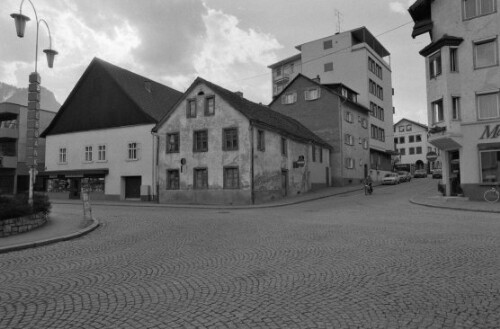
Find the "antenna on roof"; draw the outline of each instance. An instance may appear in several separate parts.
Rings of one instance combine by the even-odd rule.
[[[337,34],[341,32],[341,24],[343,21],[343,15],[339,10],[335,9],[335,14],[337,21],[336,28],[337,26]]]

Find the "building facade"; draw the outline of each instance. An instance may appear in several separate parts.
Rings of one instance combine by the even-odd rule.
[[[390,54],[383,46],[366,28],[363,27],[305,43],[296,47],[301,53],[268,66],[272,71],[272,80],[273,96],[278,95],[291,80],[299,73],[312,79],[319,77],[322,84],[342,83],[359,93],[358,98],[359,103],[370,109],[371,113],[369,122],[370,128],[370,169],[379,171],[383,170],[390,171],[394,146],[391,134],[393,130],[393,115],[394,111],[392,100],[393,93],[390,61]]]
[[[500,82],[499,51],[500,17],[497,0],[476,0],[442,1],[418,0],[410,7],[409,11],[415,23],[412,36],[415,37],[429,32],[431,43],[421,50],[420,54],[426,58],[427,100],[429,127],[429,142],[441,150],[441,159],[443,163],[443,182],[446,186],[446,195],[463,194],[472,199],[482,199],[483,192],[493,184],[500,182]]]
[[[0,103],[0,194],[14,194],[27,192],[29,188],[29,168],[26,163],[26,151],[27,121],[28,111],[26,106],[6,102]],[[40,116],[39,123],[40,129],[45,129],[57,113],[40,109]],[[40,160],[37,168],[38,172],[43,172],[45,165],[44,161],[45,151],[45,139],[41,138],[38,142],[38,156]],[[34,187],[36,190],[43,190],[44,184],[42,177],[38,177]]]
[[[94,58],[64,103],[52,122],[42,134],[46,139],[46,167],[47,191],[50,198],[81,198],[80,192],[83,186],[89,191],[92,199],[122,200],[126,199],[151,200],[157,196],[154,166],[157,143],[150,132],[156,124],[178,100],[182,93],[99,59]]]
[[[369,146],[370,129],[369,124],[369,109],[363,106],[357,102],[357,93],[343,84],[321,84],[319,79],[310,79],[299,73],[269,105],[273,110],[296,119],[333,147],[332,154],[331,185],[336,186],[343,186],[353,184],[359,184],[369,173],[369,163],[370,159]],[[371,173],[377,179],[376,170]]]
[[[330,171],[330,146],[294,119],[284,116],[263,105],[254,103],[244,99],[242,95],[234,93],[201,78],[197,78],[174,107],[154,128],[153,133],[159,140],[157,168],[159,191],[159,202],[164,203],[239,204],[259,203],[304,193],[316,187],[328,186]]]
[[[428,126],[408,119],[404,118],[394,124],[394,138],[395,150],[398,154],[395,166],[398,170],[404,170],[412,173],[416,170],[425,169],[429,172],[435,169],[441,169],[441,163],[439,159],[431,162],[427,160],[426,155],[430,152],[434,152],[439,155],[439,149],[433,145],[429,143],[427,139],[428,130]]]

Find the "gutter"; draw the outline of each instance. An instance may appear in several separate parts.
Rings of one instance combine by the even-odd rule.
[[[254,205],[255,203],[254,181],[254,127],[252,123],[250,123],[250,130],[251,150],[251,162],[250,173],[251,183],[250,181],[251,187],[251,204]]]

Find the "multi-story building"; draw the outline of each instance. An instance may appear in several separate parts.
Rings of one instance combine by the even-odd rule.
[[[433,162],[428,161],[426,155],[430,152],[434,152],[438,153],[440,151],[436,147],[429,143],[427,139],[428,129],[427,125],[416,122],[409,119],[403,118],[394,125],[394,139],[395,151],[399,153],[397,157],[398,161],[395,163],[395,167],[401,170],[405,170],[413,173],[415,170],[424,169],[430,171],[436,169],[441,169],[441,164],[440,160],[432,161]]]
[[[26,106],[6,102],[0,103],[0,194],[15,194],[29,191],[29,169],[26,163],[26,151],[27,121],[28,111]],[[40,119],[39,121],[40,129],[45,129],[57,113],[40,109]],[[44,171],[45,139],[40,138],[38,143],[38,156],[39,160],[37,170],[40,172]],[[41,177],[37,177],[34,188],[37,190],[43,189],[43,181]]]
[[[89,190],[93,199],[103,199],[114,200],[133,199],[150,200],[156,198],[156,180],[154,168],[157,143],[150,131],[156,124],[181,97],[182,93],[144,77],[99,59],[94,58],[73,89],[52,122],[42,134],[46,139],[46,164],[47,191],[50,198],[79,198],[82,184]]]
[[[296,47],[300,53],[269,66],[272,70],[272,81],[273,95],[277,96],[294,77],[300,73],[312,79],[319,77],[322,84],[341,83],[358,92],[358,102],[371,110],[370,121],[370,169],[391,171],[391,156],[394,148],[393,139],[390,135],[393,130],[393,107],[392,100],[393,92],[391,74],[391,67],[389,62],[390,54],[384,47],[365,27],[361,27],[302,44]]]
[[[369,109],[357,102],[358,93],[342,84],[321,84],[319,79],[310,79],[299,73],[269,105],[272,109],[295,119],[303,124],[332,146],[332,156],[331,183],[335,186],[343,186],[351,184],[358,184],[370,173],[376,181],[377,177],[376,171],[369,173],[369,141],[370,133],[368,121],[369,117]]]
[[[197,78],[174,107],[158,124],[153,131],[159,142],[157,167],[159,188],[159,202],[166,203],[250,204],[273,200],[306,192],[316,187],[328,186],[330,165],[330,145],[317,136],[296,120],[276,112],[266,106],[248,101],[239,93],[234,93],[201,78]]]
[[[481,199],[484,192],[489,186],[500,182],[500,78],[499,55],[500,16],[497,0],[467,0],[445,1],[418,0],[410,7],[409,11],[415,23],[412,36],[429,33],[431,42],[419,52],[426,60],[427,98],[429,129],[429,142],[441,150],[441,159],[443,163],[443,182],[446,186],[446,195],[454,195],[462,192],[471,199]]]

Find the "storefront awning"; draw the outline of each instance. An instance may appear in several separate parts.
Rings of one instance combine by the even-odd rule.
[[[445,151],[455,150],[461,148],[462,146],[462,140],[461,136],[441,135],[442,136],[430,137],[429,136],[428,142],[439,149]]]
[[[60,177],[62,176],[66,178],[77,177],[84,177],[101,176],[106,175],[109,173],[109,169],[105,168],[106,169],[99,169],[77,170],[66,170],[46,171],[40,172],[39,171],[38,176],[42,176],[51,178],[55,178]]]

